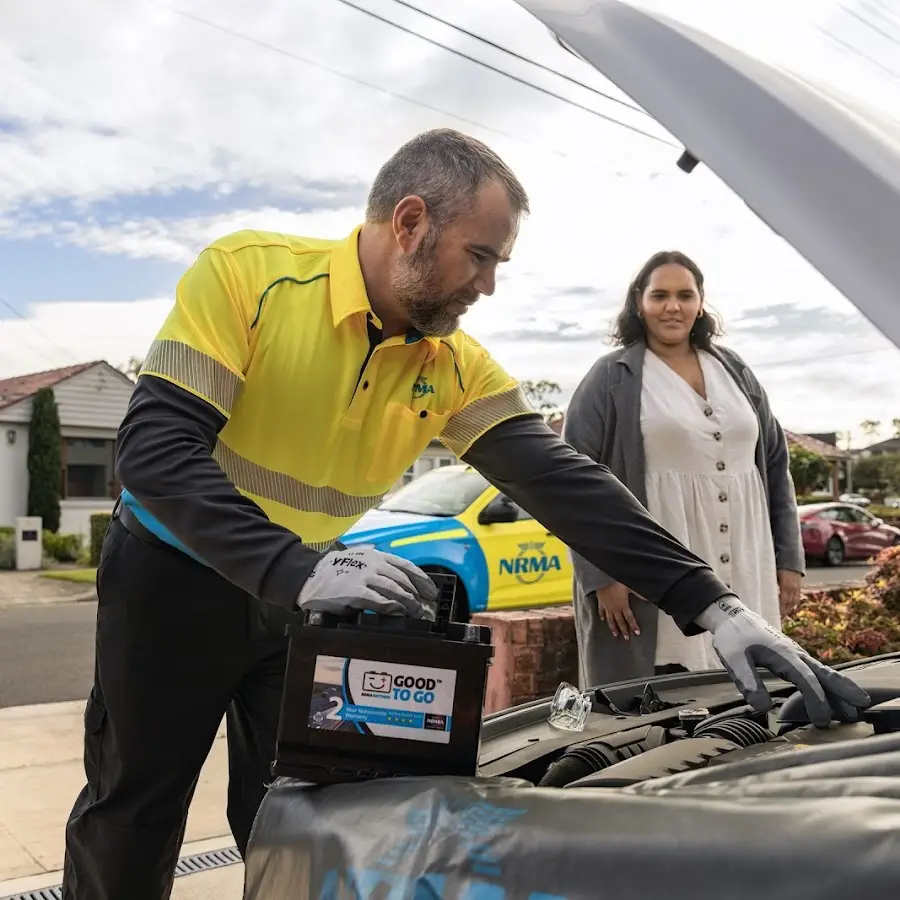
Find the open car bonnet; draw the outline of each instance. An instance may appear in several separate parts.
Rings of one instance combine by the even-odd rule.
[[[516,0],[556,34],[561,43],[600,72],[637,103],[681,142],[692,158],[703,163],[736,192],[753,211],[825,276],[894,344],[900,345],[900,298],[897,286],[897,257],[900,246],[900,124],[850,98],[750,56],[680,22],[620,0]]]

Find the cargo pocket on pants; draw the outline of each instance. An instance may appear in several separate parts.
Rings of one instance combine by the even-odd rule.
[[[107,721],[107,710],[102,700],[97,696],[96,689],[92,688],[86,705],[84,717],[85,735],[84,758],[84,766],[91,800],[96,801],[101,794],[102,758],[103,742]]]

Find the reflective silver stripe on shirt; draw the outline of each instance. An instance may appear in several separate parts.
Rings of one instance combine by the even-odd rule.
[[[303,541],[304,546],[318,552],[323,552],[331,548],[338,539],[339,538],[335,538],[327,541],[311,543]]]
[[[337,518],[347,518],[361,515],[378,504],[385,495],[357,496],[348,494],[329,486],[313,486],[285,474],[266,468],[243,457],[228,447],[220,439],[211,454],[235,486],[256,496],[277,502],[301,512],[321,513]]]
[[[226,413],[230,413],[242,383],[239,377],[215,359],[183,343],[172,340],[157,340],[152,343],[139,374],[158,374],[168,377],[210,401]]]
[[[518,385],[510,390],[484,397],[474,401],[449,419],[440,437],[441,441],[458,456],[462,456],[474,441],[496,424],[514,416],[522,414],[534,414],[535,410]]]

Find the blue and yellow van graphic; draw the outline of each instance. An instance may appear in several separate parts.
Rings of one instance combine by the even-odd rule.
[[[410,482],[364,516],[340,538],[348,546],[370,546],[408,559],[426,571],[453,573],[459,578],[458,617],[482,611],[558,604],[571,602],[572,571],[569,553],[564,544],[469,466],[460,464],[435,469]]]

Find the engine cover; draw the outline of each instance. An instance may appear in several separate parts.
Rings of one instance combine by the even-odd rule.
[[[519,900],[654,900],[694,900],[722,896],[734,900],[844,900],[848,897],[894,897],[900,879],[900,738],[892,736],[855,742],[872,752],[846,761],[821,762],[823,747],[790,753],[793,774],[807,754],[814,754],[802,777],[772,783],[772,773],[728,783],[694,784],[657,793],[637,793],[655,782],[627,788],[542,789],[510,778],[402,778],[317,787],[281,780],[271,788],[260,809],[246,857],[245,900],[337,900],[378,897],[382,900]],[[713,773],[708,769],[662,779],[674,782]]]

